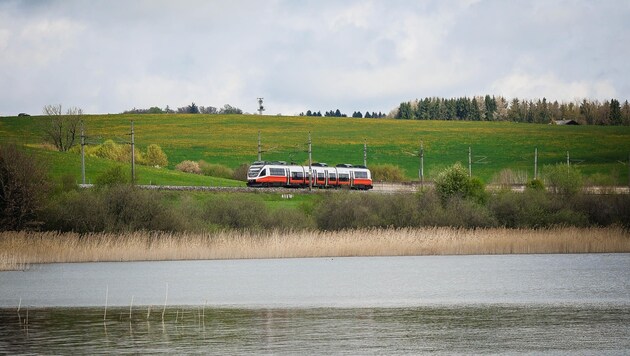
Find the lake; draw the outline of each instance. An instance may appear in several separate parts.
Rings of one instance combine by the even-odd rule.
[[[585,254],[572,255],[424,256],[420,257],[334,258],[62,264],[34,265],[25,272],[0,272],[0,349],[12,354],[28,353],[81,354],[108,353],[296,354],[305,352],[331,354],[490,353],[594,353],[627,354],[630,350],[630,254]]]

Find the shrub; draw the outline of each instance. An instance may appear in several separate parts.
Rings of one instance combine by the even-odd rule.
[[[233,170],[226,166],[219,164],[214,164],[208,163],[202,160],[198,164],[201,171],[204,175],[209,176],[217,177],[221,178],[232,179],[234,173]]]
[[[399,167],[392,164],[383,164],[379,165],[374,165],[369,167],[374,181],[395,182],[400,182],[405,180],[403,170]]]
[[[468,173],[458,162],[454,165],[447,168],[438,174],[435,180],[435,185],[436,191],[442,202],[444,205],[450,199],[454,197],[461,197],[466,199],[470,199],[478,203],[485,203],[487,196],[483,182],[477,178],[472,178],[468,177]]]
[[[239,198],[220,198],[207,203],[203,216],[204,220],[224,228],[241,229],[261,229],[267,227],[268,220],[268,211],[264,203],[257,201],[252,201]]]
[[[532,190],[527,190],[523,193],[505,192],[498,194],[491,199],[488,205],[490,209],[500,225],[511,228],[544,228],[558,225],[577,226],[586,226],[588,223],[588,215],[575,209],[572,205],[572,201],[564,199],[558,199],[544,191]]]
[[[468,173],[461,165],[459,162],[454,165],[445,169],[439,173],[435,180],[435,185],[436,191],[441,198],[442,202],[446,202],[450,197],[457,195],[464,196],[466,191],[469,180]]]
[[[443,226],[460,227],[465,228],[492,227],[497,225],[496,219],[485,206],[459,196],[453,196],[448,201],[444,210],[445,217],[444,220],[447,223]]]
[[[555,193],[559,193],[565,195],[574,195],[581,191],[583,183],[581,172],[573,166],[569,166],[565,164],[559,164],[555,165],[544,166],[544,176],[546,181]]]
[[[168,208],[161,202],[159,192],[140,190],[130,185],[117,185],[98,190],[87,190],[66,192],[56,199],[48,211],[46,228],[63,231],[73,231],[82,233],[102,231],[109,232],[135,231],[139,230],[160,231],[180,231],[184,229],[184,223],[181,217],[172,209]]]
[[[106,140],[103,144],[99,145],[95,153],[97,157],[118,161],[122,161],[126,158],[124,157],[125,153],[122,145],[118,145],[112,140]]]
[[[525,188],[526,190],[543,191],[545,190],[545,187],[543,181],[539,179],[532,179],[532,180],[528,182],[525,186]]]
[[[50,187],[45,166],[33,157],[21,151],[14,145],[1,145],[0,150],[0,230],[18,230],[39,225],[38,217]]]
[[[235,180],[246,181],[247,181],[247,174],[250,167],[250,165],[246,163],[242,163],[234,170],[232,178]]]
[[[175,169],[184,172],[188,173],[201,174],[201,169],[198,163],[194,161],[186,160],[185,160],[176,165]]]
[[[61,178],[61,190],[64,191],[76,190],[78,187],[75,176],[71,174],[64,174]]]
[[[166,155],[162,150],[160,146],[156,144],[152,144],[147,147],[147,152],[145,156],[145,161],[146,165],[153,166],[166,167],[168,164],[168,159]]]
[[[502,186],[509,186],[517,184],[525,184],[527,180],[527,173],[524,171],[514,171],[508,168],[502,170],[497,174],[493,176],[492,181],[495,184]]]
[[[319,229],[326,230],[337,230],[363,228],[377,226],[381,226],[381,220],[375,208],[375,202],[378,197],[361,194],[352,194],[340,193],[338,194],[330,194],[320,201],[314,211],[315,220]]]
[[[96,178],[95,182],[97,186],[111,186],[116,185],[125,184],[130,182],[130,178],[126,170],[123,170],[123,166],[119,165],[110,168]]]

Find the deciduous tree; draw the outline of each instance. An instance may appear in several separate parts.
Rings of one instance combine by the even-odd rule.
[[[43,109],[44,115],[48,117],[49,121],[44,127],[43,131],[45,140],[55,146],[60,151],[64,152],[69,150],[76,142],[79,137],[79,127],[83,114],[83,110],[76,107],[69,108],[64,115],[63,113],[61,104],[57,105],[46,105]]]

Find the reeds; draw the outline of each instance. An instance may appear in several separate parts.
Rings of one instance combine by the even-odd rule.
[[[465,254],[577,253],[630,252],[630,232],[621,228],[596,228],[510,229],[502,228],[472,229],[440,228],[400,229],[365,229],[333,232],[319,231],[281,232],[276,231],[260,233],[232,231],[199,234],[182,233],[135,232],[118,234],[106,233],[85,234],[46,232],[4,232],[0,234],[0,270],[19,270],[34,263],[170,260],[227,259],[366,256],[452,255]]]

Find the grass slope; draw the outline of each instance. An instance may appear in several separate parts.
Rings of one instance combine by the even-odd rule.
[[[572,126],[539,125],[504,122],[412,121],[377,119],[292,117],[245,115],[190,115],[186,114],[156,115],[118,115],[90,115],[85,117],[86,131],[91,140],[115,139],[127,142],[130,128],[130,120],[134,120],[137,146],[143,149],[153,143],[160,145],[168,156],[170,169],[183,160],[204,160],[236,168],[240,164],[255,161],[257,154],[257,135],[260,130],[264,152],[263,159],[292,161],[302,163],[308,160],[307,148],[308,132],[312,135],[314,161],[326,162],[330,164],[343,163],[363,164],[363,143],[368,143],[368,165],[389,163],[403,167],[408,178],[417,180],[419,161],[416,155],[421,140],[425,150],[425,175],[431,177],[441,169],[458,161],[467,166],[469,146],[473,150],[473,174],[488,182],[494,174],[505,168],[525,171],[532,179],[534,167],[534,149],[539,148],[539,166],[564,162],[569,151],[572,164],[577,164],[587,176],[596,174],[612,176],[620,184],[626,184],[628,177],[627,161],[630,150],[630,127]],[[47,123],[46,117],[0,117],[0,140],[35,144],[41,142],[41,126]],[[139,173],[140,177],[159,184],[179,184],[206,177],[193,177],[142,168]],[[94,173],[103,170],[97,166],[108,164],[94,159]],[[66,154],[69,161],[80,161],[77,154]],[[74,166],[68,168],[80,176],[80,170]]]

